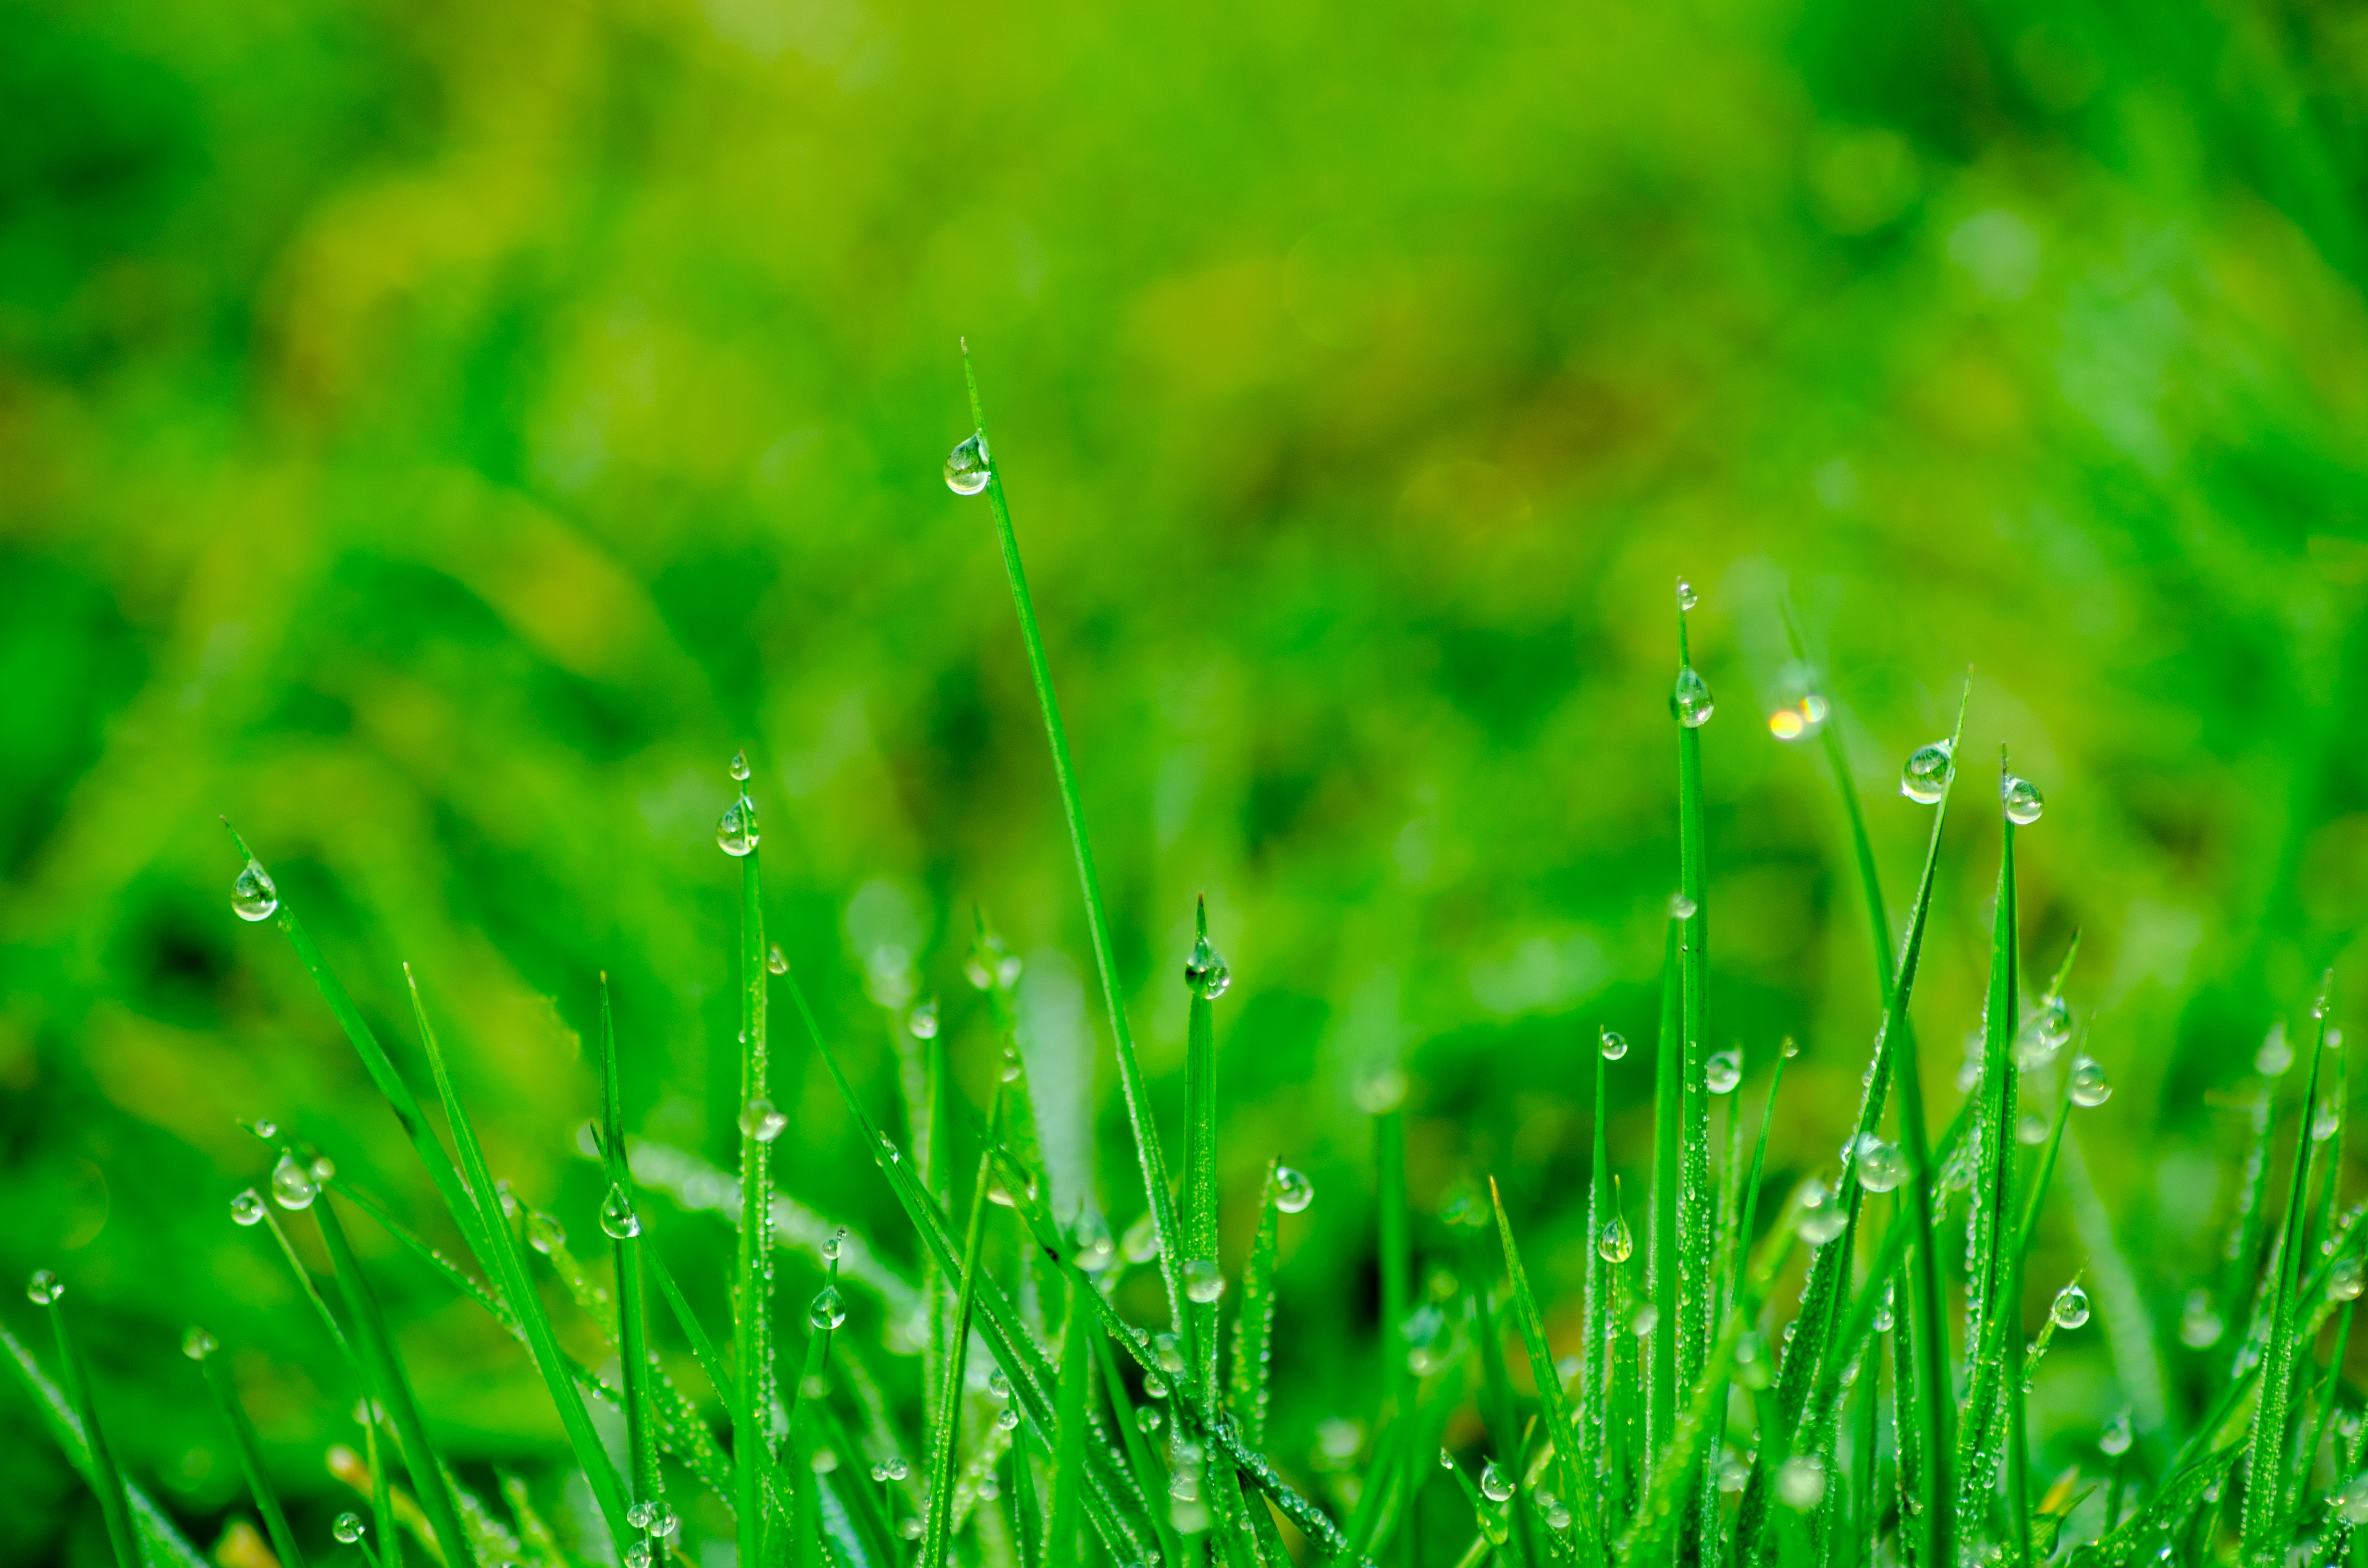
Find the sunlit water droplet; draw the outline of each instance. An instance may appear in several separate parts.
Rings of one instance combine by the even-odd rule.
[[[1156,1404],[1141,1406],[1136,1413],[1137,1425],[1140,1430],[1146,1434],[1155,1433],[1164,1425],[1165,1414]]]
[[[203,1361],[219,1348],[219,1343],[211,1334],[201,1326],[192,1326],[186,1332],[182,1344],[183,1355],[193,1361]]]
[[[261,1222],[266,1217],[268,1210],[263,1196],[254,1188],[248,1188],[236,1195],[231,1201],[231,1214],[235,1223],[245,1227],[251,1227]]]
[[[1685,728],[1700,728],[1710,721],[1714,711],[1714,700],[1711,690],[1698,671],[1689,665],[1681,669],[1674,683],[1669,699],[1669,708],[1673,718]]]
[[[751,777],[751,769],[745,748],[735,751],[728,768],[731,778],[744,782]]]
[[[351,1545],[360,1541],[365,1532],[364,1521],[357,1512],[344,1511],[336,1516],[332,1527],[332,1534],[339,1543]]]
[[[1897,1145],[1869,1133],[1859,1141],[1857,1169],[1860,1181],[1870,1192],[1882,1193],[1892,1191],[1900,1186],[1908,1174],[1907,1162]]]
[[[1615,1217],[1603,1224],[1597,1239],[1597,1252],[1605,1260],[1615,1264],[1626,1262],[1634,1253],[1634,1237],[1631,1230],[1622,1218]]]
[[[944,476],[948,487],[958,495],[973,496],[985,489],[992,475],[991,454],[983,434],[974,434],[955,445],[945,460]]]
[[[1006,1432],[1015,1431],[1021,1421],[1021,1413],[1016,1405],[1007,1407],[997,1412],[996,1422],[998,1428]]]
[[[1274,1176],[1276,1206],[1281,1212],[1297,1214],[1309,1208],[1315,1195],[1312,1181],[1296,1168],[1278,1165]]]
[[[1167,1380],[1158,1373],[1146,1371],[1143,1377],[1143,1389],[1146,1399],[1164,1399],[1169,1395],[1170,1389]]]
[[[1007,1045],[1003,1051],[1000,1072],[1000,1080],[1006,1084],[1017,1083],[1022,1075],[1024,1068],[1022,1059],[1017,1050]]]
[[[289,1154],[283,1153],[271,1173],[270,1183],[272,1199],[283,1209],[300,1210],[308,1208],[318,1197],[319,1185],[309,1170]]]
[[[1695,901],[1680,891],[1672,894],[1668,902],[1668,912],[1672,919],[1682,921],[1691,919],[1697,912],[1698,906]]]
[[[787,974],[789,968],[789,963],[783,949],[777,942],[769,946],[767,961],[768,971],[776,975]]]
[[[1713,1052],[1704,1062],[1706,1086],[1712,1095],[1724,1095],[1736,1090],[1741,1079],[1741,1064],[1738,1053],[1731,1050]]]
[[[2332,1139],[2340,1127],[2340,1111],[2333,1103],[2321,1103],[2315,1111],[2311,1125],[2311,1133],[2314,1141],[2323,1142]]]
[[[233,908],[238,916],[252,923],[269,919],[279,908],[279,897],[274,881],[259,862],[251,857],[235,880],[233,891]]]
[[[1189,1300],[1201,1304],[1213,1303],[1221,1298],[1226,1287],[1225,1278],[1217,1263],[1205,1257],[1188,1260],[1183,1270],[1184,1291]]]
[[[1204,936],[1197,939],[1184,970],[1185,982],[1191,994],[1201,999],[1212,1001],[1223,995],[1230,983],[1230,971],[1225,961]]]
[[[1155,1360],[1163,1370],[1172,1375],[1181,1375],[1185,1369],[1179,1337],[1175,1333],[1164,1332],[1152,1336]]]
[[[746,856],[757,846],[760,838],[754,803],[744,797],[730,802],[720,820],[717,834],[718,845],[726,854],[737,858]]]
[[[622,1568],[653,1568],[656,1557],[649,1541],[643,1539],[632,1541],[626,1548],[621,1557]]]
[[[914,1039],[925,1041],[935,1039],[939,1031],[940,1023],[938,1001],[933,997],[921,1003],[911,1010],[906,1018],[906,1028]]]
[[[1699,601],[1697,592],[1689,580],[1681,576],[1676,579],[1675,589],[1677,606],[1680,611],[1690,612],[1695,608]]]
[[[555,1216],[538,1210],[529,1213],[526,1227],[527,1238],[530,1246],[546,1256],[552,1256],[565,1246],[565,1234],[563,1227]]]
[[[2028,825],[2038,821],[2044,811],[2044,800],[2038,788],[2026,778],[2009,774],[2002,778],[2000,787],[2001,801],[2006,818],[2018,825]]]
[[[745,1103],[736,1122],[742,1134],[759,1142],[769,1142],[775,1140],[786,1127],[788,1118],[768,1098],[760,1096]]]
[[[2127,1452],[2132,1444],[2133,1435],[2129,1414],[2125,1411],[2117,1414],[2110,1419],[2100,1432],[2099,1439],[2099,1449],[2109,1457],[2118,1457]]]
[[[1817,1456],[1811,1454],[1796,1454],[1786,1460],[1778,1471],[1776,1488],[1779,1496],[1789,1507],[1804,1512],[1814,1508],[1824,1499],[1827,1480],[1825,1465]]]
[[[1079,1267],[1090,1274],[1100,1274],[1111,1268],[1118,1260],[1118,1253],[1106,1222],[1098,1212],[1087,1210],[1081,1214],[1073,1233],[1076,1245],[1076,1260]]]
[[[1937,804],[1943,796],[1953,771],[1953,743],[1945,739],[1919,747],[1907,760],[1901,772],[1900,793],[1908,799],[1921,804]]]
[[[604,1233],[614,1239],[626,1239],[640,1235],[642,1225],[622,1184],[612,1184],[606,1196],[599,1212],[599,1223]]]
[[[335,1178],[337,1170],[335,1164],[327,1155],[316,1155],[307,1168],[316,1183],[325,1186]]]
[[[807,1316],[810,1326],[817,1332],[835,1330],[844,1324],[848,1313],[843,1298],[835,1286],[825,1285],[812,1300]]]
[[[2034,1147],[2046,1143],[2050,1134],[2050,1127],[2045,1118],[2034,1111],[2024,1111],[2018,1118],[2015,1130],[2017,1141],[2023,1145]]]
[[[2067,1095],[2075,1105],[2086,1108],[2095,1108],[2106,1102],[2113,1091],[2104,1069],[2091,1057],[2082,1055],[2075,1058],[2071,1065],[2067,1085]]]
[[[1607,1028],[1600,1028],[1600,1049],[1604,1059],[1608,1061],[1618,1061],[1624,1057],[1628,1050],[1628,1043],[1623,1035]]]
[[[2076,1282],[2065,1286],[2055,1297],[2050,1311],[2052,1321],[2062,1329],[2078,1329],[2089,1321],[2090,1311],[2089,1300],[2084,1289]]]
[[[256,1119],[252,1125],[254,1133],[258,1139],[268,1142],[278,1138],[279,1129],[276,1121],[267,1118]]]
[[[1496,1460],[1491,1460],[1484,1465],[1478,1489],[1491,1501],[1500,1503],[1508,1502],[1514,1495],[1515,1484],[1512,1479]]]
[[[28,1285],[28,1297],[34,1304],[46,1306],[58,1300],[64,1292],[63,1282],[53,1271],[45,1268],[35,1271],[29,1278]]]
[[[1124,1255],[1129,1263],[1138,1265],[1148,1263],[1158,1256],[1161,1249],[1156,1225],[1152,1215],[1146,1213],[1130,1225],[1124,1233],[1121,1244]]]
[[[1822,1245],[1839,1237],[1847,1225],[1848,1216],[1844,1207],[1822,1182],[1812,1180],[1803,1188],[1797,1227],[1801,1238],[1810,1245]]]
[[[1815,693],[1807,693],[1770,712],[1767,722],[1770,734],[1780,741],[1790,743],[1813,736],[1821,730],[1829,713],[1829,707],[1825,698]]]
[[[2368,1284],[2368,1266],[2357,1256],[2347,1256],[2337,1260],[2331,1267],[2328,1289],[2329,1299],[2340,1301],[2358,1301]]]

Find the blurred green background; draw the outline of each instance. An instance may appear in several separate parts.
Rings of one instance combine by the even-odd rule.
[[[1595,1029],[1649,1037],[1675,850],[1672,577],[1702,588],[1693,647],[1720,704],[1707,731],[1713,1036],[1762,1062],[1786,1033],[1804,1045],[1772,1154],[1786,1180],[1831,1165],[1875,1017],[1863,920],[1822,759],[1769,736],[1795,606],[1856,767],[1896,914],[1930,820],[1893,783],[1975,667],[1966,777],[1918,1010],[1936,1105],[1976,1012],[1997,843],[1986,758],[2003,742],[2050,803],[2021,842],[2031,963],[2084,935],[2071,994],[2119,1093],[2082,1122],[2092,1169],[2145,1267],[2175,1403],[2203,1373],[2169,1335],[2183,1278],[2216,1260],[2245,1121],[2226,1092],[2345,945],[2368,886],[2368,21],[2335,6],[1782,3],[934,7],[885,0],[146,6],[0,6],[0,1274],[64,1273],[130,1462],[211,1543],[239,1503],[233,1457],[175,1346],[191,1320],[221,1335],[312,1530],[338,1502],[319,1454],[354,1433],[336,1355],[229,1198],[268,1163],[233,1119],[273,1116],[424,1221],[433,1196],[284,942],[231,917],[225,812],[253,841],[418,1083],[397,962],[410,960],[455,1044],[498,1167],[588,1235],[598,1183],[576,1153],[596,974],[614,983],[634,1127],[715,1160],[732,1137],[735,869],[712,842],[735,746],[755,762],[771,920],[883,1114],[895,1081],[877,949],[906,949],[975,1100],[996,1048],[960,966],[980,906],[1018,950],[1039,1093],[1090,1067],[1048,1121],[1122,1126],[1064,831],[985,504],[949,495],[939,464],[969,426],[956,338],[969,335],[1073,733],[1135,1021],[1174,1131],[1193,894],[1237,976],[1219,1012],[1230,1267],[1269,1156],[1310,1171],[1320,1197],[1286,1232],[1276,1438],[1286,1469],[1314,1475],[1320,1422],[1370,1417],[1375,1309],[1360,1073],[1405,1062],[1419,1204],[1496,1172],[1555,1294],[1575,1301]],[[371,1236],[431,1410],[464,1465],[547,1470],[557,1429],[527,1358]],[[791,1051],[787,1187],[815,1214],[912,1255],[819,1065]],[[0,1558],[98,1562],[97,1515],[12,1393],[0,1403]],[[2096,1333],[2060,1349],[2036,1397],[2067,1463],[2123,1392]],[[1642,1193],[1649,1050],[1613,1070],[1615,1161]],[[721,1223],[666,1209],[654,1220],[720,1313]],[[2037,1301],[2092,1248],[2059,1215],[2030,1275]],[[1095,1199],[1121,1228],[1143,1205],[1127,1160],[1103,1158]]]

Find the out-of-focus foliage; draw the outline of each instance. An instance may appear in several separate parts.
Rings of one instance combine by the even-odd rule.
[[[1762,1060],[1787,1032],[1804,1043],[1770,1160],[1791,1173],[1831,1164],[1876,1012],[1839,817],[1815,756],[1770,740],[1790,597],[1828,679],[1898,909],[1926,819],[1891,782],[1975,666],[1970,768],[2001,741],[2049,798],[2021,859],[2030,959],[2039,973],[2083,930],[2073,998],[2120,1090],[2090,1132],[2091,1161],[2135,1246],[2200,1272],[2216,1255],[2243,1119],[2214,1100],[2342,948],[2367,894],[2368,233],[2361,223],[2368,32],[2341,8],[1975,5],[928,7],[885,0],[157,6],[0,8],[0,1272],[68,1275],[129,1464],[205,1530],[233,1506],[235,1460],[173,1347],[193,1318],[221,1335],[307,1518],[334,1506],[320,1449],[352,1437],[345,1377],[286,1277],[225,1205],[263,1166],[234,1118],[272,1115],[418,1216],[427,1184],[282,942],[231,918],[225,812],[254,840],[418,1080],[395,964],[409,959],[450,1034],[497,1165],[588,1235],[598,1181],[577,1154],[596,973],[614,983],[633,1125],[719,1159],[732,1137],[734,869],[712,846],[734,747],[755,760],[776,929],[885,1112],[894,1061],[864,976],[883,945],[913,952],[974,1100],[995,1071],[986,1019],[959,975],[977,905],[1026,957],[1030,1060],[1096,1063],[1091,1113],[1117,1126],[1071,865],[986,514],[940,484],[941,453],[968,429],[956,336],[969,335],[1069,716],[1140,1033],[1175,1114],[1193,893],[1237,976],[1219,1012],[1229,1256],[1271,1154],[1311,1171],[1323,1197],[1285,1244],[1274,1426],[1284,1463],[1305,1471],[1323,1418],[1365,1412],[1373,1345],[1367,1135],[1349,1087],[1377,1060],[1408,1066],[1417,1205],[1489,1170],[1529,1220],[1542,1291],[1575,1298],[1596,1026],[1650,1035],[1674,851],[1671,577],[1701,586],[1694,647],[1720,703],[1707,732],[1713,1033]],[[543,1465],[557,1432],[528,1360],[370,1234],[429,1404],[464,1461]],[[820,1068],[792,1053],[780,1170],[799,1200],[911,1255]],[[1994,828],[1952,846],[1919,1007],[1937,1098],[1978,1008]],[[0,1400],[0,1556],[97,1560],[97,1514],[13,1397]],[[2035,1407],[2069,1463],[2116,1395],[2098,1349],[2059,1346]],[[664,1215],[701,1303],[717,1307],[727,1239],[712,1217]],[[1121,1226],[1143,1203],[1127,1163],[1105,1161],[1099,1199]],[[2082,1245],[2052,1221],[2032,1289],[2069,1274]],[[1613,1159],[1641,1188],[1648,1153],[1622,1110]],[[1616,1100],[1644,1108],[1650,1051],[1613,1072]]]

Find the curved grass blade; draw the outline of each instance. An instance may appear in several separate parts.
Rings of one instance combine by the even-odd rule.
[[[1173,1562],[1183,1561],[1168,1511],[1156,1505],[1167,1493],[1160,1469],[1144,1437],[1140,1417],[1122,1380],[1113,1347],[1121,1336],[1108,1332],[1109,1323],[1102,1324],[1106,1332],[1094,1335],[1093,1346],[1099,1363],[1100,1378],[1133,1482],[1143,1496],[1154,1500],[1147,1515],[1157,1539],[1163,1561]]]
[[[198,1357],[201,1372],[232,1433],[248,1484],[274,1551],[284,1568],[305,1568],[306,1561],[265,1466],[257,1435],[233,1382],[223,1358],[217,1352],[210,1351]]]
[[[1521,1261],[1496,1181],[1490,1177],[1490,1194],[1512,1296],[1515,1317],[1543,1403],[1561,1489],[1579,1527],[1576,1533],[1580,1564],[1600,1563],[1603,1551],[1591,1482],[1576,1449],[1575,1431],[1563,1384],[1545,1332],[1543,1321]]]
[[[1231,1372],[1232,1396],[1230,1403],[1245,1443],[1254,1449],[1264,1447],[1275,1295],[1274,1276],[1278,1251],[1279,1220],[1277,1163],[1270,1161],[1262,1188],[1258,1223],[1243,1278],[1242,1298],[1235,1323],[1235,1341]],[[1385,1304],[1384,1355],[1388,1356],[1392,1333],[1386,1326],[1389,1314]],[[1385,1163],[1384,1187],[1388,1185]]]
[[[1085,1431],[1090,1402],[1093,1368],[1091,1335],[1095,1333],[1081,1302],[1091,1286],[1074,1275],[1068,1281],[1069,1298],[1062,1341],[1060,1368],[1055,1393],[1054,1449],[1045,1562],[1049,1564],[1083,1562],[1079,1521],[1087,1449]]]
[[[54,1291],[46,1302],[59,1354],[61,1381],[85,1438],[86,1460],[85,1475],[99,1503],[107,1535],[120,1568],[145,1568],[134,1526],[128,1487],[98,1417],[87,1368],[68,1325],[65,1310]]]
[[[87,1482],[93,1481],[91,1455],[74,1402],[43,1372],[29,1347],[0,1324],[0,1349],[24,1385],[32,1405],[53,1441],[74,1470]],[[126,1488],[133,1521],[152,1562],[172,1568],[209,1568],[209,1559],[185,1539],[178,1528],[138,1485],[126,1479]]]
[[[958,1438],[970,1325],[980,1271],[981,1246],[992,1167],[991,1156],[982,1156],[974,1183],[951,1336],[933,1427],[928,1516],[919,1568],[944,1568],[950,1551],[955,1504]]]
[[[379,1568],[401,1568],[403,1550],[398,1528],[398,1516],[381,1445],[381,1426],[386,1418],[383,1407],[373,1400],[368,1403],[369,1419],[364,1424],[366,1460],[370,1471],[370,1493],[381,1561]]]
[[[1864,814],[1850,773],[1848,757],[1839,733],[1839,714],[1827,697],[1827,719],[1822,729],[1823,748],[1848,820],[1861,887],[1870,921],[1869,930],[1879,998],[1887,1001],[1893,983],[1895,964],[1884,900],[1881,888],[1877,864],[1866,829]],[[1789,599],[1780,600],[1781,614],[1795,660],[1805,666],[1810,663],[1802,633]]]

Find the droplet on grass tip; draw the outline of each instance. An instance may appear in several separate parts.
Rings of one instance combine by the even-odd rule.
[[[599,1214],[599,1223],[604,1233],[614,1239],[627,1239],[640,1235],[642,1225],[622,1184],[612,1184],[604,1199]]]
[[[275,1120],[266,1118],[259,1118],[252,1125],[252,1130],[256,1137],[266,1142],[269,1142],[277,1138],[279,1131]]]
[[[1457,1467],[1453,1453],[1444,1447],[1440,1447],[1438,1457],[1440,1468],[1451,1471]]]
[[[273,1199],[282,1208],[291,1210],[301,1210],[309,1207],[318,1197],[319,1185],[309,1170],[284,1152],[271,1173],[270,1183]]]
[[[1600,1031],[1600,1049],[1604,1059],[1608,1061],[1618,1061],[1624,1057],[1628,1050],[1628,1043],[1623,1035],[1603,1027]]]
[[[775,1140],[786,1127],[788,1118],[768,1097],[759,1096],[745,1103],[736,1122],[742,1134],[762,1143],[768,1143]]]
[[[1789,1506],[1803,1513],[1814,1508],[1824,1499],[1827,1483],[1827,1471],[1822,1460],[1814,1454],[1796,1454],[1787,1459],[1779,1469],[1776,1486],[1779,1496]]]
[[[991,455],[983,433],[975,433],[957,444],[946,458],[944,468],[945,483],[955,494],[965,496],[975,495],[986,488],[992,475]]]
[[[2084,1054],[2075,1058],[2071,1065],[2067,1085],[2067,1094],[2074,1105],[2091,1108],[2103,1105],[2111,1096],[2112,1089],[2104,1069],[2093,1058]]]
[[[846,1321],[847,1312],[843,1298],[836,1287],[826,1284],[812,1300],[807,1316],[810,1326],[817,1332],[836,1330]]]
[[[745,857],[757,846],[760,837],[754,804],[744,797],[731,801],[720,819],[716,836],[720,846],[726,854],[736,858]]]
[[[1191,994],[1200,999],[1212,1001],[1221,996],[1230,985],[1230,972],[1226,962],[1203,935],[1197,939],[1184,970],[1185,982]]]
[[[745,748],[736,750],[731,760],[728,770],[731,778],[737,781],[746,782],[751,776],[751,769]]]
[[[849,1233],[847,1227],[839,1226],[825,1238],[819,1249],[821,1257],[826,1264],[838,1261],[842,1256],[845,1242]]]
[[[1734,1091],[1739,1084],[1742,1075],[1739,1053],[1732,1050],[1714,1051],[1704,1063],[1706,1087],[1712,1095],[1724,1095]]]
[[[2057,1292],[2051,1306],[2050,1316],[2056,1326],[2066,1329],[2078,1329],[2089,1321],[2090,1310],[2089,1300],[2084,1289],[2076,1282],[2067,1284]]]
[[[1690,612],[1695,608],[1698,603],[1698,593],[1687,578],[1680,576],[1676,579],[1675,589],[1677,606],[1680,611]]]
[[[2099,1438],[2099,1448],[2107,1457],[2118,1457],[2127,1452],[2132,1444],[2133,1434],[2128,1412],[2123,1411],[2111,1417],[2101,1430]]]
[[[235,1223],[243,1227],[251,1227],[261,1222],[266,1218],[267,1209],[265,1199],[255,1188],[247,1188],[234,1196],[231,1202],[231,1214]]]
[[[1479,1491],[1492,1502],[1504,1503],[1512,1497],[1516,1489],[1514,1481],[1496,1460],[1490,1460],[1484,1465],[1479,1484]]]
[[[1634,1255],[1634,1234],[1622,1218],[1615,1217],[1602,1224],[1597,1241],[1597,1252],[1605,1261],[1616,1264],[1625,1262]]]
[[[789,968],[789,963],[783,949],[777,942],[769,946],[767,960],[768,972],[777,975],[787,974]]]
[[[1680,670],[1672,687],[1669,702],[1671,716],[1685,728],[1697,729],[1707,723],[1714,713],[1714,699],[1710,688],[1698,671],[1688,665]]]
[[[1023,1072],[1023,1062],[1018,1051],[1010,1046],[1006,1046],[1003,1051],[999,1079],[1006,1084],[1011,1084],[1019,1081]]]
[[[28,1297],[34,1304],[46,1306],[59,1299],[64,1292],[63,1282],[53,1271],[45,1268],[35,1271],[29,1278],[28,1285]]]
[[[1184,1293],[1191,1301],[1201,1304],[1214,1303],[1223,1296],[1226,1284],[1225,1278],[1218,1264],[1207,1258],[1195,1258],[1187,1261],[1183,1270]]]
[[[183,1354],[189,1359],[201,1362],[219,1348],[219,1342],[210,1332],[200,1326],[191,1326],[185,1335],[182,1344]]]
[[[241,918],[253,923],[268,919],[276,913],[279,903],[275,882],[258,861],[251,857],[234,881],[232,900],[234,912]]]
[[[332,1534],[339,1543],[351,1545],[359,1542],[365,1534],[364,1521],[357,1512],[344,1511],[336,1515],[332,1524]]]
[[[1313,1183],[1306,1176],[1294,1168],[1285,1165],[1278,1165],[1275,1172],[1276,1207],[1281,1212],[1295,1214],[1304,1211],[1311,1205],[1314,1196]]]
[[[2008,820],[2019,825],[2028,825],[2039,820],[2044,809],[2044,800],[2040,791],[2031,781],[2009,773],[2001,777],[2000,792],[2003,810]]]
[[[1921,804],[1936,804],[1942,799],[1953,771],[1953,743],[1946,738],[1918,748],[1907,760],[1903,768],[1899,792],[1907,799]]]
[[[555,1216],[541,1210],[529,1211],[526,1226],[528,1243],[534,1250],[546,1256],[552,1256],[565,1247],[564,1229]]]

